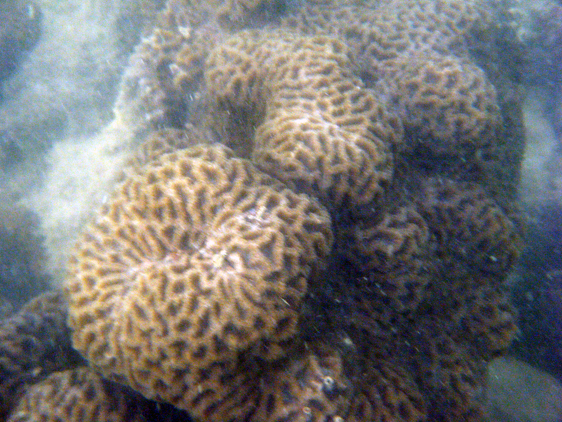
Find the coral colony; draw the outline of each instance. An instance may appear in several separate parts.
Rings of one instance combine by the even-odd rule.
[[[514,313],[505,290],[507,274],[516,261],[521,247],[514,201],[523,147],[519,98],[506,74],[484,59],[495,55],[496,43],[479,43],[478,35],[494,36],[493,13],[479,0],[392,0],[339,3],[320,0],[301,5],[262,0],[228,0],[205,3],[169,0],[154,30],[137,48],[123,79],[115,117],[132,128],[139,148],[122,181],[83,233],[71,256],[63,294],[55,293],[35,300],[68,316],[71,342],[82,358],[61,346],[56,366],[48,359],[24,366],[20,331],[9,318],[0,330],[13,330],[0,350],[11,350],[0,363],[1,410],[11,421],[139,420],[148,400],[164,403],[158,420],[235,421],[480,421],[488,361],[506,351],[516,331]],[[47,341],[33,331],[36,355],[47,354]],[[65,330],[54,318],[40,323],[59,333]],[[11,318],[34,314],[35,305]],[[5,396],[8,383],[19,387]],[[18,382],[23,373],[30,381]]]

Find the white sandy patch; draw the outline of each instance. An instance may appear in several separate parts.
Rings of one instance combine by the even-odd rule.
[[[54,145],[47,158],[49,168],[43,186],[28,197],[26,205],[41,216],[41,229],[48,255],[49,272],[54,276],[54,283],[58,284],[64,279],[65,265],[71,250],[85,225],[108,198],[121,176],[124,165],[129,158],[129,134],[118,122],[114,122],[95,136],[87,140],[65,140]]]

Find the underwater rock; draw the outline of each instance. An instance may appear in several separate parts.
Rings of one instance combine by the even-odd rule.
[[[41,34],[41,22],[42,16],[41,11],[35,3],[27,1],[18,0],[14,1],[4,1],[0,2],[0,20],[3,24],[0,27],[0,81],[14,72],[21,57],[24,52],[31,49],[37,42]]]
[[[487,421],[519,422],[559,422],[562,418],[562,384],[550,375],[512,357],[496,359],[488,367],[487,414]]]

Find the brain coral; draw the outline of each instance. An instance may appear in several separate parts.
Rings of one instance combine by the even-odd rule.
[[[521,245],[520,235],[515,225],[498,204],[478,185],[468,182],[459,182],[442,178],[425,179],[424,187],[419,191],[420,212],[426,220],[438,246],[438,252],[445,260],[450,275],[454,268],[461,272],[480,273],[493,276],[500,280],[512,268],[520,253]]]
[[[137,51],[119,101],[148,119],[148,139],[134,169],[82,237],[71,260],[67,287],[74,344],[95,368],[145,395],[187,410],[194,419],[208,422],[415,421],[479,421],[485,368],[490,359],[504,353],[515,332],[514,314],[505,291],[506,276],[518,256],[520,245],[512,208],[519,161],[520,111],[517,100],[506,100],[507,89],[497,85],[489,66],[476,66],[470,46],[473,31],[494,30],[480,0],[377,0],[361,2],[314,1],[312,6],[287,1],[261,30],[247,28],[255,12],[266,18],[274,2],[251,0],[216,2],[215,12],[201,3],[170,0],[157,28]],[[227,145],[188,147],[191,136]]]
[[[495,90],[481,69],[469,59],[468,47],[471,32],[490,26],[487,7],[480,1],[467,1],[449,0],[443,1],[393,0],[373,3],[371,8],[351,6],[310,7],[285,19],[283,26],[310,34],[334,34],[347,43],[358,73],[368,86],[379,92],[379,98],[388,98],[402,119],[409,135],[409,142],[417,145],[420,140],[433,152],[457,155],[473,154],[481,147],[491,143],[501,122]]]
[[[101,379],[96,373],[89,369],[83,367],[76,369],[53,373],[45,379],[29,388],[7,420],[9,422],[24,422],[28,421],[57,422],[61,421],[70,422],[141,422],[146,420],[142,414],[139,406],[131,405],[135,402],[130,398],[130,392],[117,384]]]
[[[135,172],[136,173],[140,172],[145,165],[157,159],[162,155],[203,143],[206,138],[205,133],[192,126],[189,126],[181,130],[173,128],[166,128],[154,131],[149,134],[140,145],[134,155],[127,164],[125,173]]]
[[[137,47],[125,72],[115,110],[118,120],[124,123],[137,135],[144,136],[148,131],[166,126],[180,127],[188,121],[196,122],[200,119],[210,118],[202,111],[205,101],[205,92],[202,84],[205,61],[211,49],[215,46],[234,29],[245,25],[249,22],[258,26],[262,20],[269,19],[285,8],[284,2],[275,0],[213,0],[206,2],[189,2],[182,0],[168,0],[165,8],[159,17],[159,24]]]
[[[347,235],[351,237],[346,243],[351,244],[352,249],[344,251],[349,259],[354,261],[355,265],[364,272],[374,269],[385,272],[390,270],[397,265],[396,262],[405,262],[423,254],[429,240],[429,230],[425,221],[413,207],[403,206],[386,213],[382,221],[374,220],[361,221],[353,227]]]
[[[409,421],[413,422],[426,420],[427,414],[426,404],[423,397],[409,374],[401,368],[391,364],[369,364],[367,371],[363,376],[357,392],[352,403],[347,420],[351,422],[372,421]]]
[[[53,371],[65,369],[72,366],[79,360],[70,343],[70,333],[66,324],[67,308],[62,292],[48,292],[34,299],[28,303],[18,312],[0,322],[0,419],[7,414],[28,385],[41,378]]]
[[[466,39],[468,32],[479,26],[484,26],[488,24],[488,18],[486,8],[483,1],[479,0],[460,1],[456,0],[386,0],[381,2],[380,6],[373,11],[368,18],[371,23],[370,28],[366,28],[368,37],[363,38],[363,45],[365,52],[370,58],[372,64],[376,60],[385,60],[405,54],[427,50],[436,51],[442,53],[453,52],[457,54],[465,52]]]
[[[341,422],[347,413],[354,390],[346,373],[345,363],[340,353],[334,348],[320,342],[306,343],[306,348],[289,357],[288,360],[278,362],[265,372],[262,380],[263,388],[263,394],[256,411],[250,420],[255,421],[303,421],[326,421]]]
[[[356,299],[358,311],[362,312],[362,307],[366,307],[369,313],[373,313],[378,307],[379,321],[388,321],[388,308],[392,313],[401,312],[409,312],[415,309],[423,299],[425,287],[434,275],[429,260],[431,246],[429,229],[424,219],[413,206],[402,206],[386,213],[381,221],[375,220],[360,221],[349,230],[340,230],[343,235],[341,253],[352,262],[364,277],[360,282],[363,286]],[[374,295],[377,300],[372,300]]]
[[[467,55],[467,40],[471,32],[490,25],[489,12],[485,3],[480,0],[442,0],[438,1],[426,0],[386,0],[368,2],[368,6],[351,2],[334,2],[328,5],[323,4],[309,5],[283,18],[282,26],[308,34],[335,34],[350,46],[352,55],[362,71],[377,79],[381,77],[379,71],[390,62],[404,55],[417,54],[421,52],[463,56]]]
[[[409,335],[407,344],[399,351],[408,361],[408,369],[413,374],[417,384],[429,401],[428,412],[429,420],[452,420],[480,421],[482,417],[482,401],[484,372],[483,368],[471,354],[464,343],[453,340],[444,322],[435,319],[429,316],[423,316],[410,328],[416,331]]]
[[[474,154],[481,148],[495,141],[495,137],[501,121],[499,109],[496,98],[496,91],[480,68],[469,61],[450,56],[420,55],[410,55],[397,60],[393,63],[392,76],[382,81],[387,87],[391,103],[395,106],[403,120],[414,146],[420,145],[436,154],[465,155]]]
[[[212,146],[186,149],[174,154],[165,155],[125,182],[80,241],[70,264],[70,277],[66,286],[70,308],[69,318],[75,347],[105,374],[114,376],[146,395],[190,409],[196,399],[195,380],[201,386],[211,378],[225,382],[224,373],[230,371],[241,354],[250,349],[260,352],[262,357],[269,359],[284,353],[285,344],[292,339],[299,316],[300,303],[307,289],[308,279],[331,249],[332,237],[329,215],[311,198],[291,192],[244,160],[233,157],[226,147]]]
[[[252,158],[261,169],[283,181],[298,191],[309,193],[320,199],[330,208],[340,208],[345,205],[351,209],[369,205],[380,199],[392,173],[392,154],[388,144],[400,142],[401,126],[352,73],[345,45],[338,41],[327,37],[294,37],[281,32],[262,37],[252,33],[242,32],[211,52],[207,62],[206,80],[210,96],[227,115],[236,115],[248,109],[254,116],[246,119],[258,121],[251,153]]]

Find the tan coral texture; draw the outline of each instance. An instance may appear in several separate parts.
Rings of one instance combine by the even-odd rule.
[[[499,108],[495,89],[481,69],[473,63],[450,56],[418,55],[410,55],[397,62],[393,77],[386,80],[386,83],[394,84],[391,100],[397,108],[408,131],[415,134],[412,141],[419,142],[434,153],[444,153],[454,155],[476,153],[481,148],[493,142],[501,121]]]
[[[341,354],[336,350],[323,344],[307,344],[306,350],[292,356],[290,360],[279,362],[268,371],[263,378],[264,392],[258,408],[252,420],[257,421],[274,421],[278,422],[287,421],[295,422],[320,421],[343,421],[348,409],[353,391],[351,384],[345,373],[343,360]]]
[[[70,344],[70,333],[66,324],[67,312],[67,304],[61,291],[45,293],[30,301],[18,312],[0,322],[0,420],[7,414],[28,385],[40,379],[53,371],[66,369],[71,367],[75,364],[77,357]]]
[[[70,275],[66,288],[70,304],[69,322],[73,330],[74,346],[92,363],[108,375],[116,376],[147,396],[181,404],[181,397],[194,394],[189,375],[190,370],[229,371],[242,353],[262,342],[267,342],[263,357],[269,359],[283,352],[282,344],[294,336],[301,301],[307,289],[307,279],[330,250],[332,239],[329,215],[313,199],[291,192],[244,160],[233,158],[227,147],[216,146],[192,148],[166,155],[145,169],[144,173],[126,181],[81,239],[71,260]]]
[[[518,229],[498,204],[478,185],[467,182],[457,182],[446,179],[428,179],[420,193],[420,211],[428,223],[438,248],[438,252],[447,258],[448,265],[468,265],[471,272],[475,273],[479,272],[496,277],[500,280],[513,266],[520,254],[522,241]],[[451,266],[448,270],[452,277]]]
[[[192,126],[182,129],[167,128],[151,132],[141,144],[134,155],[127,164],[126,173],[135,172],[141,172],[143,167],[163,155],[172,152],[202,143],[205,138],[205,134],[195,128],[195,127]]]
[[[434,275],[429,259],[430,241],[430,233],[426,222],[413,206],[401,206],[385,214],[382,221],[372,220],[358,222],[351,230],[341,231],[346,237],[342,252],[364,276],[360,283],[363,291],[357,297],[357,311],[377,312],[381,321],[389,321],[385,316],[391,308],[393,312],[409,312],[415,310],[423,299],[425,287]],[[372,300],[373,294],[378,299]]]
[[[139,422],[147,420],[141,415],[140,408],[132,407],[133,400],[129,398],[130,393],[120,385],[104,380],[89,368],[79,368],[60,372],[54,373],[42,381],[30,387],[8,419],[7,422],[102,422]]]
[[[468,34],[476,29],[490,24],[488,7],[480,0],[390,0],[378,1],[370,1],[367,8],[365,4],[355,5],[351,2],[339,2],[328,5],[317,5],[305,7],[299,12],[284,18],[282,26],[301,33],[337,35],[351,47],[351,54],[364,71],[376,79],[384,76],[379,72],[393,60],[422,52],[463,56],[467,55],[466,40]]]
[[[96,370],[148,397],[186,410],[196,422],[267,422],[480,421],[485,368],[492,358],[505,353],[516,331],[514,312],[506,294],[507,277],[520,252],[514,200],[523,142],[520,106],[508,73],[500,76],[502,63],[487,63],[487,57],[497,57],[497,44],[473,43],[476,35],[499,36],[483,0],[315,0],[311,2],[263,0],[212,0],[208,2],[169,0],[154,30],[139,46],[126,73],[116,109],[119,121],[146,141],[129,175],[106,203],[73,250],[66,287],[74,345]],[[198,141],[208,145],[186,146]]]
[[[426,420],[427,414],[426,404],[422,395],[414,383],[410,374],[390,364],[372,364],[363,375],[357,392],[353,399],[348,418],[349,422],[376,421],[409,421],[413,422]]]
[[[227,115],[239,113],[242,106],[250,109],[249,113],[264,114],[262,121],[256,129],[252,158],[261,169],[285,182],[298,191],[309,193],[319,198],[330,208],[367,206],[380,199],[392,174],[392,156],[389,145],[401,137],[401,126],[351,72],[345,45],[334,39],[323,37],[296,37],[279,33],[273,39],[245,32],[231,39],[211,53],[207,62],[206,81],[212,97]]]
[[[347,235],[351,237],[350,241],[351,248],[344,251],[349,259],[353,261],[363,272],[375,269],[386,272],[394,267],[423,254],[429,240],[429,230],[425,221],[417,211],[412,207],[403,206],[386,213],[382,221],[370,220],[358,222]]]

